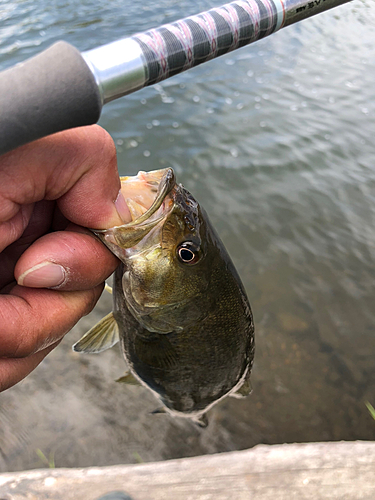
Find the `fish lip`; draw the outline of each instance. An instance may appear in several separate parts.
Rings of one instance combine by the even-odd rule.
[[[134,227],[145,222],[155,214],[163,204],[167,196],[171,194],[176,185],[176,177],[174,171],[171,167],[166,167],[168,168],[148,172],[148,174],[153,174],[156,172],[160,172],[165,171],[159,182],[156,196],[153,203],[146,211],[146,212],[132,221],[124,224],[105,229],[89,229],[95,234],[100,237],[102,237],[110,231],[121,228]],[[165,218],[166,212],[160,217],[160,221]],[[133,177],[137,177],[140,173]]]

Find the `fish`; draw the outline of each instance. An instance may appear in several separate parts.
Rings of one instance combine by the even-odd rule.
[[[138,383],[149,388],[162,405],[153,413],[168,413],[176,416],[189,418],[202,427],[207,425],[207,411],[226,396],[245,397],[252,391],[250,377],[254,354],[254,325],[252,311],[243,285],[231,259],[203,208],[182,184],[178,184],[172,167],[148,172],[140,172],[135,176],[121,177],[121,189],[132,216],[131,222],[104,230],[91,230],[121,262],[113,275],[113,310],[83,336],[73,347],[75,352],[99,353],[119,342],[129,371],[119,381],[130,384]]]

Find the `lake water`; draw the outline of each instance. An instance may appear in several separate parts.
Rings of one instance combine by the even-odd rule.
[[[375,404],[375,76],[375,3],[371,0],[358,0],[287,28],[257,43],[105,106],[100,122],[111,134],[117,146],[120,173],[125,175],[172,165],[179,179],[203,204],[233,259],[245,285],[254,313],[256,332],[256,358],[252,376],[253,394],[245,400],[226,399],[209,412],[210,425],[205,431],[184,420],[149,415],[157,402],[147,390],[113,383],[125,368],[116,348],[93,358],[73,354],[70,347],[90,325],[110,310],[110,297],[103,296],[94,312],[80,322],[57,349],[24,382],[0,395],[0,471],[45,466],[35,450],[55,458],[56,466],[84,466],[156,460],[246,448],[261,443],[375,439],[375,427],[364,402]],[[115,0],[104,4],[97,1],[25,0],[14,2],[0,0],[0,70],[39,52],[61,38],[84,50],[220,5],[208,0],[193,2]]]

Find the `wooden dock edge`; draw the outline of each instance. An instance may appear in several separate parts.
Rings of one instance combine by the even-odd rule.
[[[248,450],[135,465],[123,465],[74,469],[61,468],[35,470],[0,474],[0,500],[96,500],[104,494],[115,491],[127,493],[133,500],[253,500],[331,499],[350,500],[375,498],[375,442],[357,441],[353,442],[332,442],[273,445],[260,445]]]

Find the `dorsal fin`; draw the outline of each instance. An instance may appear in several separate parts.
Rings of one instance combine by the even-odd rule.
[[[119,332],[117,323],[113,316],[112,312],[101,320],[82,337],[77,343],[73,345],[73,350],[77,352],[94,353],[98,353],[110,348],[116,344],[119,340]]]

